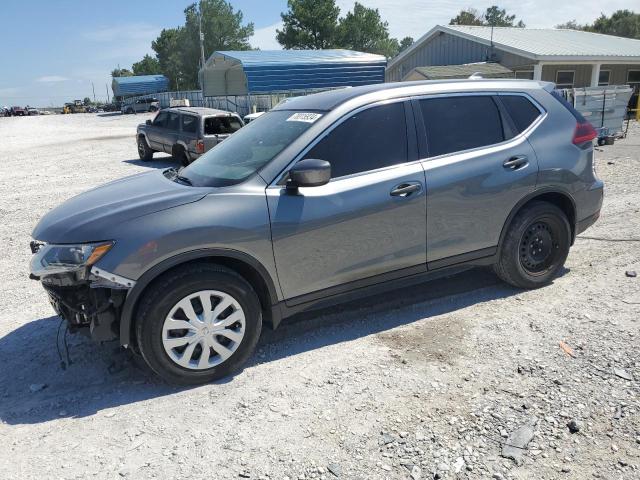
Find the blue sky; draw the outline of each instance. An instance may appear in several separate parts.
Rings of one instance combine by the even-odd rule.
[[[106,84],[111,85],[110,71],[119,65],[128,68],[146,53],[152,53],[151,42],[162,29],[182,25],[184,18],[182,10],[194,0],[112,0],[106,1],[84,0],[0,0],[0,16],[3,20],[0,30],[0,105],[31,105],[43,107],[61,104],[76,98],[93,97],[92,81],[97,99],[106,100]],[[408,35],[418,38],[437,23],[445,23],[461,9],[471,6],[481,11],[496,1],[471,2],[467,0],[360,0],[367,6],[378,8],[388,22],[391,35],[398,37]],[[594,0],[583,0],[579,2],[558,2],[554,0],[505,0],[498,3],[524,20],[530,27],[548,27],[573,19],[583,22],[591,21],[602,11],[608,14],[620,8],[638,9],[637,0],[611,0],[605,3]],[[280,21],[280,13],[286,9],[286,0],[231,0],[232,5],[243,12],[245,20],[255,23],[256,34],[251,41],[253,46],[263,49],[280,48],[274,38]],[[354,0],[336,0],[343,13],[352,8]]]

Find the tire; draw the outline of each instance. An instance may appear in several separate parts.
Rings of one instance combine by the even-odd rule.
[[[568,220],[563,211],[554,205],[546,202],[535,202],[524,207],[515,217],[509,226],[498,255],[498,261],[494,266],[494,271],[504,282],[519,288],[532,289],[541,287],[551,282],[556,276],[565,263],[571,243],[571,228]]]
[[[174,145],[172,148],[172,157],[173,159],[179,161],[183,166],[187,166],[191,163],[187,155],[185,150],[183,146],[178,145]]]
[[[138,150],[139,156],[141,160],[146,162],[152,160],[153,158],[154,151],[148,146],[147,142],[144,137],[140,136],[138,139]]]
[[[157,107],[153,106],[152,105],[149,109],[149,112],[155,112],[159,109]]]
[[[225,377],[235,372],[249,359],[255,348],[262,329],[262,314],[259,300],[254,290],[244,279],[233,271],[218,265],[208,264],[190,264],[176,269],[161,277],[152,284],[141,300],[136,320],[135,328],[138,346],[144,360],[155,373],[170,384],[191,385],[206,383]],[[200,323],[196,321],[184,321],[190,318],[180,306],[188,302],[192,307],[191,318],[197,315],[200,320],[205,314],[204,303],[199,300],[203,296],[208,299],[214,315],[217,307],[224,308],[221,303],[213,303],[218,298],[233,302],[209,323]],[[206,359],[202,360],[206,344],[210,347]],[[225,320],[230,321],[239,320],[230,326],[224,326]],[[182,324],[188,324],[188,329],[179,329]],[[226,335],[231,335],[239,340],[233,341]],[[193,295],[196,303],[188,298]],[[193,339],[185,343],[182,339]],[[227,333],[218,334],[222,329]]]
[[[129,108],[125,110],[125,113],[128,114],[133,114],[134,112],[135,111],[131,108]]]

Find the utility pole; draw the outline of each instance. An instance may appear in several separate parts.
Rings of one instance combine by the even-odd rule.
[[[204,41],[204,35],[202,31],[202,0],[199,3],[199,38],[200,42],[201,58],[201,68],[204,68],[205,64]]]
[[[92,83],[93,98],[94,104],[96,101],[95,92],[94,83],[92,80],[91,84]]]
[[[107,96],[107,103],[110,103],[109,89],[107,84],[105,83],[106,92]]]

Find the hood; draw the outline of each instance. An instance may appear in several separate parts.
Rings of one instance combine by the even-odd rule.
[[[124,222],[152,213],[199,200],[209,193],[211,189],[186,186],[167,179],[160,170],[136,175],[117,180],[71,198],[45,215],[33,230],[32,236],[35,240],[51,243],[76,243],[111,240],[116,226]]]

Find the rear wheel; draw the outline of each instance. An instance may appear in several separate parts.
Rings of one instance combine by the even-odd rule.
[[[519,288],[537,288],[549,283],[557,274],[563,266],[569,251],[571,240],[571,228],[568,220],[564,212],[554,205],[546,202],[536,202],[525,207],[516,216],[509,227],[501,247],[498,261],[494,266],[495,273],[504,281]]]
[[[144,137],[140,136],[138,139],[138,151],[140,159],[144,161],[149,161],[153,159],[154,151],[148,146],[147,142]]]
[[[184,148],[185,147],[183,147],[179,145],[175,145],[172,149],[172,157],[176,160],[180,162],[183,166],[188,166],[190,162],[190,161]]]
[[[152,285],[142,300],[136,324],[137,341],[142,355],[149,366],[166,381],[177,384],[196,384],[209,382],[227,376],[241,367],[251,355],[257,343],[262,327],[261,307],[256,293],[244,279],[232,271],[220,266],[204,264],[181,267],[163,277]]]

